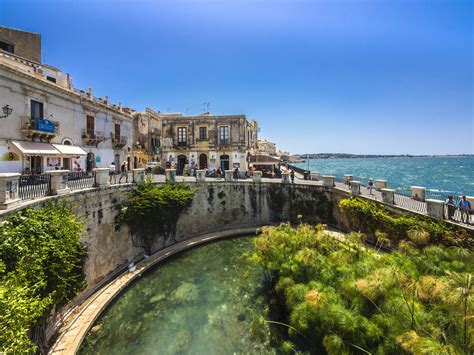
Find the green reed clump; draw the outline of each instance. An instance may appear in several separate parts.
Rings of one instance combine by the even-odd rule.
[[[264,268],[272,273],[277,300],[272,302],[284,304],[286,319],[279,320],[289,325],[288,330],[289,341],[282,345],[282,350],[294,348],[312,353],[345,354],[362,354],[366,353],[383,354],[466,354],[474,351],[472,280],[473,262],[472,253],[466,249],[433,245],[421,249],[404,242],[402,250],[387,254],[380,254],[374,249],[367,249],[363,243],[363,234],[351,233],[340,239],[331,236],[320,226],[301,225],[295,229],[286,223],[276,227],[264,228],[261,235],[255,239],[255,251],[252,258]]]
[[[382,232],[389,236],[391,242],[397,243],[402,240],[412,241],[411,242],[420,246],[424,246],[431,243],[438,243],[450,246],[456,246],[474,249],[474,238],[463,229],[454,226],[446,222],[427,217],[404,214],[405,215],[397,215],[389,213],[381,204],[355,197],[340,200],[339,207],[341,213],[348,217],[352,230],[358,230],[371,236],[375,236],[377,232]]]
[[[184,185],[176,184],[171,184],[157,185],[152,183],[151,179],[145,179],[137,188],[132,190],[129,194],[129,200],[122,207],[118,216],[118,225],[125,224],[129,226],[135,246],[143,247],[147,253],[151,253],[154,245],[160,237],[167,239],[175,236],[176,230],[176,225],[180,215],[191,205],[194,194],[190,188]]]
[[[18,213],[0,225],[0,353],[29,353],[46,351],[45,336],[46,319],[55,305],[61,305],[72,299],[84,286],[83,262],[86,252],[80,245],[80,236],[83,225],[71,212],[71,208],[62,203],[58,205],[49,205],[39,210],[27,209]]]

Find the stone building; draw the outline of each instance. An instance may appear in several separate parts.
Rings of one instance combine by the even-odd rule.
[[[5,28],[0,28],[0,43],[4,49],[0,49],[0,107],[7,105],[13,109],[11,115],[0,120],[0,172],[42,173],[49,170],[62,168],[75,171],[81,170],[90,172],[94,167],[107,167],[114,160],[118,166],[121,161],[129,161],[131,166],[132,152],[132,113],[123,109],[120,105],[112,105],[107,98],[95,98],[91,90],[76,90],[69,75],[52,66],[32,60],[41,58],[40,50],[41,46],[39,34],[33,36],[31,53],[20,49],[27,46],[27,41],[15,30],[16,36],[5,37]],[[17,44],[15,38],[22,39]],[[24,53],[25,57],[17,54]],[[33,35],[26,33],[26,37]],[[6,43],[13,47],[1,44]]]
[[[146,108],[145,112],[135,112],[133,115],[133,146],[134,166],[139,167],[143,167],[148,162],[161,162],[161,153],[160,149],[161,141],[161,117],[159,112],[156,112],[150,108]]]
[[[276,150],[276,144],[271,142],[267,140],[259,140],[257,141],[258,153],[261,154],[265,155],[276,156],[277,155]]]
[[[249,153],[257,147],[258,123],[254,120],[247,120],[246,115],[236,115],[214,116],[207,113],[195,116],[185,116],[178,114],[161,114],[162,128],[162,135],[161,146],[163,160],[169,165],[175,166],[178,174],[182,174],[186,166],[195,164],[198,168],[212,170],[219,167],[225,171],[239,166],[242,171],[248,169]]]

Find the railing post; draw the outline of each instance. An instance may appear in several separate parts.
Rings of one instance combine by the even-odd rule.
[[[411,198],[415,200],[423,202],[424,200],[425,202],[425,195],[426,189],[425,187],[415,186],[411,186]]]
[[[14,207],[20,203],[19,192],[18,193],[19,185],[19,181],[20,173],[0,173],[0,210],[5,210],[9,208]]]
[[[395,190],[394,189],[382,188],[381,190],[382,200],[384,203],[393,205],[394,203]]]
[[[444,211],[445,205],[444,201],[440,200],[432,199],[426,199],[428,216],[429,215],[439,219],[444,219],[445,216]]]
[[[375,184],[376,190],[377,191],[381,191],[381,189],[383,189],[387,188],[387,180],[376,180]]]
[[[318,181],[319,179],[319,173],[315,171],[314,171],[310,173],[310,180],[314,181]]]
[[[70,192],[67,182],[68,182],[68,178],[69,170],[53,170],[45,172],[49,176],[50,188],[50,195],[62,195]]]
[[[225,181],[228,182],[233,181],[233,170],[225,170]]]
[[[176,171],[176,169],[165,169],[165,175],[167,184],[168,183],[175,183]]]
[[[335,185],[335,176],[323,176],[323,186],[328,187],[334,187]]]
[[[95,168],[93,169],[94,177],[94,187],[105,187],[110,185],[109,178],[110,169],[108,168]]]
[[[196,181],[199,182],[205,182],[206,180],[206,170],[202,169],[196,171]]]
[[[350,184],[350,189],[352,194],[360,195],[359,194],[361,193],[361,188],[360,190],[361,184],[361,182],[359,181],[351,181]]]
[[[254,171],[252,176],[253,182],[258,183],[260,183],[262,178],[262,172],[260,171]]]
[[[282,175],[281,180],[281,182],[287,184],[285,183],[290,183],[290,173],[286,171],[284,171],[280,174]]]
[[[136,184],[139,184],[144,180],[145,170],[144,168],[134,168],[136,169],[132,169],[132,182]]]
[[[351,180],[352,182],[353,176],[352,174],[351,174],[345,174],[344,177],[344,184],[350,185]]]

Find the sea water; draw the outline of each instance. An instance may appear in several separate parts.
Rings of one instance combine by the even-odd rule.
[[[342,158],[320,159],[309,159],[309,170],[316,171],[322,175],[335,175],[339,177],[345,174],[351,174],[365,183],[371,178],[388,180],[388,187],[393,188],[415,186],[423,186],[430,190],[474,196],[474,156],[440,156],[438,157],[403,157],[381,158]],[[307,161],[295,165],[304,169],[308,169],[308,159]]]

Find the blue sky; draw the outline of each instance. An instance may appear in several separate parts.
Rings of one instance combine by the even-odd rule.
[[[43,60],[71,74],[77,88],[92,86],[96,96],[108,96],[138,110],[148,107],[164,112],[202,113],[204,102],[209,102],[212,114],[244,114],[259,121],[261,128],[260,136],[277,142],[279,148],[295,153],[328,152],[395,154],[419,154],[474,153],[473,70],[473,2],[460,0],[398,1],[375,0],[369,1],[240,0],[214,1],[195,0],[149,1],[50,1],[0,0],[0,25],[42,33]]]

